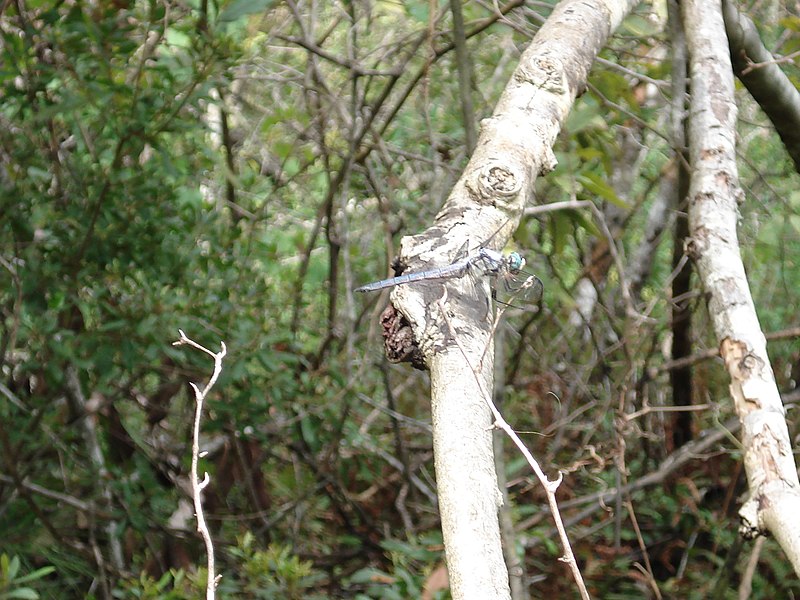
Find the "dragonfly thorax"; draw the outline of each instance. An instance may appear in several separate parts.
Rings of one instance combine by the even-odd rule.
[[[517,272],[521,270],[525,267],[526,261],[519,253],[515,252],[510,252],[505,258],[508,270],[513,273]]]

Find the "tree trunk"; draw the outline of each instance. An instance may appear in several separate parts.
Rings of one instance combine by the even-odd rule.
[[[492,248],[502,248],[511,235],[526,204],[533,201],[533,185],[538,174],[551,171],[557,163],[551,147],[576,97],[583,92],[589,69],[598,52],[634,3],[630,0],[568,0],[558,5],[522,57],[491,118],[484,119],[474,155],[438,216],[435,225],[423,234],[402,239],[400,263],[415,270],[450,263],[466,241],[472,248],[487,240]],[[491,419],[487,402],[492,388],[491,314],[486,296],[475,301],[463,281],[448,284],[448,300],[440,304],[442,284],[399,286],[392,292],[392,302],[403,315],[431,375],[434,447],[439,500],[452,598],[509,598],[508,576],[501,549],[497,512],[501,496],[498,490],[492,452]],[[394,327],[395,344],[402,345],[409,336],[406,328]]]
[[[723,358],[731,379],[730,390],[742,427],[742,441],[750,496],[740,511],[742,534],[753,537],[769,531],[787,554],[796,571],[800,574],[800,489],[783,407],[766,350],[766,341],[759,325],[739,251],[736,227],[738,201],[742,198],[735,159],[735,140],[736,106],[733,99],[733,77],[719,1],[683,0],[681,6],[690,56],[691,100],[689,134],[692,177],[689,192],[690,255],[695,259],[708,300],[708,308]]]

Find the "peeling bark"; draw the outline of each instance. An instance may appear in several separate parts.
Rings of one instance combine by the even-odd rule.
[[[692,178],[689,193],[690,242],[688,250],[695,261],[708,299],[708,309],[730,379],[730,392],[742,426],[742,441],[750,496],[740,511],[742,534],[748,537],[770,533],[778,540],[796,570],[800,574],[800,485],[792,453],[784,411],[766,350],[766,341],[758,321],[739,250],[736,226],[738,216],[737,205],[742,198],[735,158],[735,133],[736,111],[731,64],[725,36],[720,1],[685,0],[681,5],[690,54],[691,96],[689,135]]]

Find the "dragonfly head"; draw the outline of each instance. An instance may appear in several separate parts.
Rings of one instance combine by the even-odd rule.
[[[517,272],[521,270],[525,267],[526,261],[519,253],[515,252],[510,252],[506,258],[509,271],[513,272]]]

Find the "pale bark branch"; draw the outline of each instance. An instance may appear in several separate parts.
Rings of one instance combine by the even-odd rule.
[[[438,302],[438,307],[444,320],[453,334],[453,338],[474,376],[480,397],[492,413],[493,421],[492,426],[501,429],[512,441],[531,467],[544,489],[564,553],[560,559],[569,567],[577,586],[582,599],[589,600],[589,595],[573,553],[559,509],[555,493],[563,480],[563,473],[559,473],[558,479],[553,480],[549,479],[522,440],[504,418],[495,405],[488,389],[484,387],[482,380],[475,365],[471,364],[466,350],[453,328],[448,316],[448,311],[446,305],[446,288],[444,295]],[[501,310],[496,317],[496,322],[502,317]]]
[[[635,4],[632,0],[565,0],[556,7],[521,58],[491,117],[484,119],[473,156],[437,217],[436,224],[423,234],[402,239],[399,265],[417,270],[451,262],[466,240],[473,247],[482,242],[501,249],[515,229],[525,205],[532,204],[535,178],[554,169],[556,160],[552,147],[576,97],[584,92],[590,67],[611,33]],[[476,302],[463,281],[447,285],[464,293],[450,293],[453,329],[464,341],[464,353],[453,342],[434,303],[441,295],[441,284],[397,286],[390,297],[409,325],[391,327],[396,343],[387,339],[387,347],[403,348],[403,356],[413,357],[430,368],[435,461],[444,541],[453,598],[509,598],[508,576],[501,549],[497,510],[500,500],[493,460],[490,412],[481,399],[479,385],[492,390],[492,366],[491,311],[487,310],[485,297]],[[479,365],[477,380],[472,374],[469,364]],[[415,340],[417,352],[407,347],[409,338]],[[398,323],[388,314],[384,323]]]
[[[75,413],[80,416],[84,439],[89,457],[101,487],[101,493],[109,511],[113,508],[113,493],[108,484],[110,480],[104,452],[100,444],[98,435],[95,410],[91,408],[84,393],[77,370],[73,365],[69,365],[66,370],[66,389],[68,399]],[[116,570],[120,571],[124,569],[122,542],[120,538],[118,522],[110,518],[105,527],[108,540],[112,564]],[[101,561],[97,565],[102,567],[102,555],[97,548],[96,553]]]
[[[195,402],[196,406],[193,424],[192,451],[192,461],[190,477],[195,513],[197,520],[197,529],[201,536],[206,547],[207,561],[207,577],[206,600],[214,600],[216,588],[222,575],[215,575],[215,563],[213,543],[210,532],[206,523],[202,503],[202,491],[211,482],[208,473],[204,473],[203,481],[199,481],[198,470],[199,459],[206,454],[200,452],[199,442],[203,403],[207,395],[214,385],[222,371],[222,361],[227,352],[225,343],[221,341],[221,350],[215,353],[187,337],[183,331],[179,329],[180,339],[172,344],[176,346],[187,344],[210,355],[214,360],[214,370],[207,384],[202,391],[195,383],[190,383],[195,395]]]
[[[750,497],[740,510],[742,535],[753,537],[768,532],[776,538],[796,570],[800,574],[800,488],[783,407],[766,350],[766,340],[759,324],[740,254],[736,228],[738,215],[737,204],[743,195],[739,186],[735,155],[736,108],[730,56],[725,41],[721,1],[683,0],[681,7],[690,58],[691,94],[689,141],[692,176],[688,198],[690,234],[688,251],[696,263],[708,301],[708,310],[730,379],[730,392],[742,426],[742,443]]]

